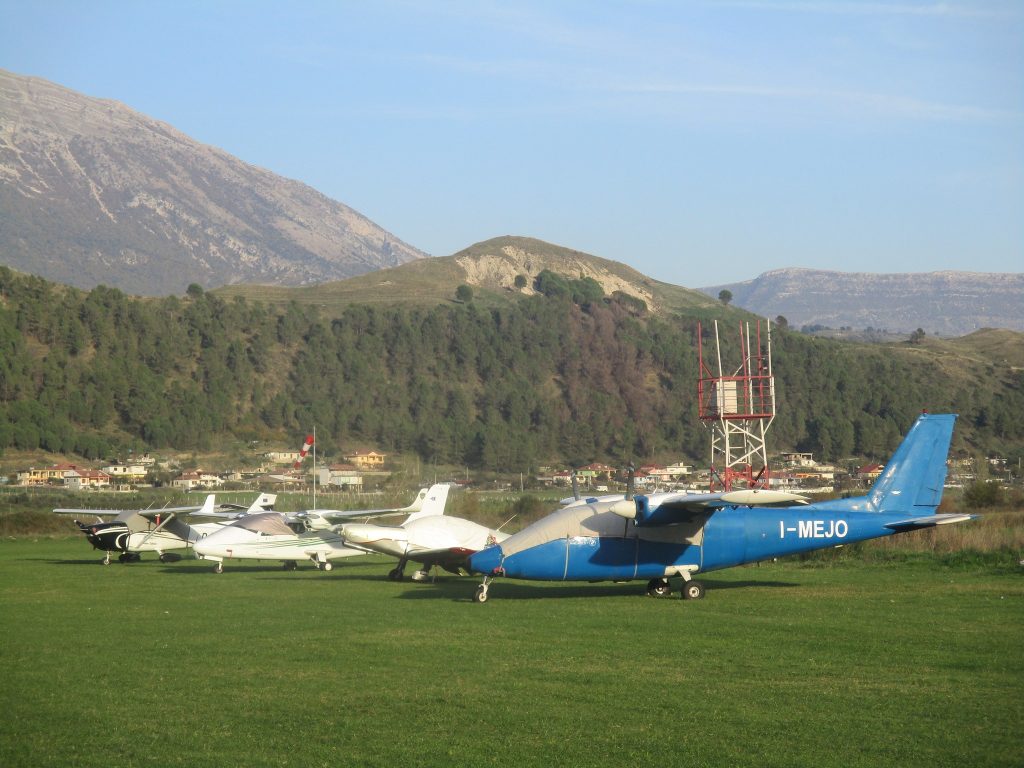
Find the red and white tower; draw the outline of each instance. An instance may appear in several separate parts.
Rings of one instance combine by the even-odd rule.
[[[739,329],[739,361],[737,366],[734,352],[731,362],[724,362],[717,321],[713,325],[714,350],[704,354],[704,330],[698,322],[698,352],[699,356],[698,403],[699,419],[712,430],[710,491],[725,491],[768,487],[769,478],[765,435],[775,416],[775,391],[771,357],[770,323],[765,319],[765,334],[762,340],[761,321],[757,321],[752,332],[750,323],[741,323]]]

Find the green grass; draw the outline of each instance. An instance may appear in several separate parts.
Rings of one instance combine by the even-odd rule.
[[[232,563],[217,577],[206,563],[102,565],[80,538],[20,538],[0,541],[0,764],[7,766],[93,765],[288,766],[705,766],[949,766],[1020,765],[1024,747],[1024,574],[1005,566],[921,557],[899,562],[784,562],[707,574],[708,598],[697,602],[642,597],[643,584],[550,584],[496,581],[484,606],[470,602],[476,579],[445,577],[434,584],[390,583],[383,578],[391,563],[380,557],[342,561],[331,573]]]

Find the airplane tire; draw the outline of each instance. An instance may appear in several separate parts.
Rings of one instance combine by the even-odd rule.
[[[326,571],[330,571],[334,568],[332,563],[328,561],[323,564],[323,570]]]
[[[488,599],[488,591],[487,587],[483,585],[479,585],[476,590],[474,594],[473,601],[479,603],[485,603]]]
[[[213,569],[214,573],[219,574],[223,573],[223,564],[219,562],[217,563],[216,563]]]
[[[296,561],[286,561],[283,565],[284,569],[288,571],[292,571],[297,570],[298,567]]]
[[[671,587],[669,583],[666,579],[651,579],[648,584],[647,589],[647,594],[652,597],[661,597],[671,595]]]
[[[706,593],[704,587],[700,582],[694,581],[689,581],[684,583],[683,590],[683,596],[685,599],[692,600],[702,599]]]
[[[395,568],[388,572],[387,576],[389,580],[394,581],[402,581],[403,577],[403,573],[399,569]]]

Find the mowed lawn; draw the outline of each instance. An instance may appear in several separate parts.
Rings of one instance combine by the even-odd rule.
[[[166,565],[154,561],[104,567],[82,539],[37,539],[0,541],[0,766],[138,765],[241,766],[948,766],[1021,765],[1024,761],[1024,575],[1016,564],[945,567],[931,561],[881,565],[784,562],[710,573],[704,601],[647,598],[642,584],[553,584],[495,581],[486,605],[470,601],[478,579],[443,576],[435,584],[391,583],[384,576],[393,563],[380,557],[343,560],[330,573],[229,562],[222,576],[194,559]]]

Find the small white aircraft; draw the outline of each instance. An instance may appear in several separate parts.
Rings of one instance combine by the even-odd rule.
[[[94,548],[105,552],[103,565],[109,565],[112,552],[119,552],[119,562],[137,562],[143,552],[156,552],[161,562],[180,561],[181,555],[175,550],[188,549],[197,541],[240,516],[264,511],[272,507],[276,500],[275,494],[262,494],[247,508],[234,504],[215,505],[215,494],[209,494],[202,506],[191,506],[120,510],[112,509],[85,509],[57,508],[52,511],[57,514],[76,516],[75,522]],[[216,522],[191,525],[184,520],[188,517],[212,517],[220,519]],[[85,523],[76,518],[94,514],[97,522]]]
[[[399,526],[384,526],[366,523],[350,523],[339,526],[346,544],[393,556],[399,559],[397,567],[388,572],[388,579],[400,582],[404,577],[404,569],[409,560],[423,564],[426,568],[415,571],[413,581],[423,581],[429,578],[431,569],[438,565],[452,573],[459,574],[469,555],[502,541],[509,535],[464,519],[445,516],[443,512],[448,486],[434,486],[442,491],[440,512],[432,514],[420,513],[412,516]]]
[[[197,557],[215,562],[214,572],[222,574],[224,559],[281,560],[286,570],[294,570],[299,560],[310,559],[318,569],[328,571],[332,569],[332,560],[357,555],[366,554],[368,550],[348,545],[337,531],[338,524],[345,520],[411,513],[408,521],[421,516],[434,516],[442,514],[448,491],[448,485],[437,485],[421,490],[413,504],[403,508],[341,511],[337,510],[310,510],[292,515],[273,513],[250,515],[240,519],[207,536],[194,546]]]

